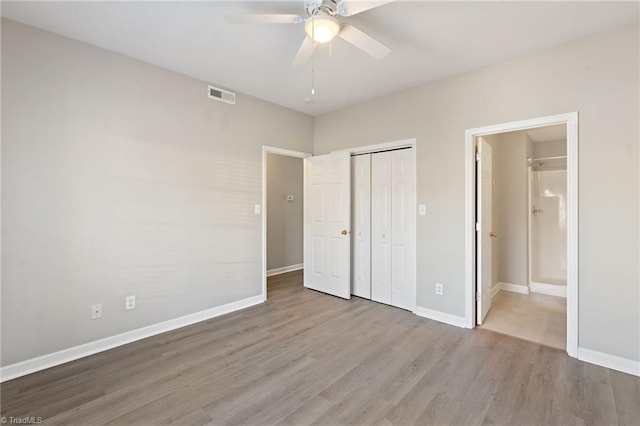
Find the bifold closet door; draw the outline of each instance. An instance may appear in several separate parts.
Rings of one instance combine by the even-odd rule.
[[[392,228],[391,212],[392,194],[392,184],[391,180],[392,172],[392,152],[371,153],[371,300],[387,304],[392,304],[392,288],[391,284],[392,274],[392,240],[391,236]]]
[[[371,299],[383,303],[413,311],[415,302],[415,234],[413,230],[415,222],[415,172],[412,151],[408,149],[371,154]]]
[[[352,275],[352,294],[359,297],[371,299],[371,241],[370,237],[371,229],[371,154],[352,156],[352,198],[353,214],[352,233],[353,249],[352,256],[353,262]]]
[[[391,293],[391,305],[412,311],[415,307],[415,285],[414,281],[415,273],[415,209],[415,168],[413,154],[410,149],[391,151],[391,279],[392,284]]]

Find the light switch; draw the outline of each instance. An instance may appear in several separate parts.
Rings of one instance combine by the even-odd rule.
[[[254,212],[256,215],[260,215],[261,213],[261,206],[260,204],[256,204],[255,206],[254,204]]]
[[[424,204],[420,204],[418,210],[418,214],[421,216],[425,216],[426,214],[426,205]]]

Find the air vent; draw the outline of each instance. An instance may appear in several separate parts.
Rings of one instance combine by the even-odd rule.
[[[214,99],[230,104],[235,105],[236,101],[236,95],[235,93],[218,88],[212,86],[208,86],[208,98]]]

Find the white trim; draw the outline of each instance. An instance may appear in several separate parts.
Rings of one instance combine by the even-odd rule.
[[[530,282],[529,287],[531,292],[534,293],[542,294],[560,297],[567,298],[567,287],[564,285],[557,285],[544,283],[534,282]]]
[[[278,268],[274,268],[266,271],[266,276],[269,277],[285,273],[299,270],[303,269],[304,264],[299,264],[291,265],[287,266]]]
[[[417,162],[417,138],[410,138],[401,140],[376,144],[350,148],[330,152],[335,153],[348,152],[353,155],[356,154],[363,154],[387,150],[403,148],[411,148],[413,157],[414,181],[414,191],[413,196],[415,203],[415,209],[411,226],[413,227],[411,233],[413,240],[412,266],[411,269],[413,277],[414,295],[411,311],[417,314],[418,310],[427,308],[418,308],[417,303],[417,214],[418,199],[417,198],[417,177],[418,173]]]
[[[416,138],[412,138],[408,139],[390,142],[376,144],[352,148],[342,149],[343,150],[332,151],[332,153],[347,152],[354,154],[363,154],[380,151],[403,148],[416,148]]]
[[[499,282],[496,286],[497,286],[502,290],[522,294],[529,294],[530,292],[529,287],[525,285],[521,285],[510,283],[503,282]]]
[[[261,199],[262,207],[262,219],[261,223],[262,235],[262,245],[261,249],[262,253],[262,265],[261,269],[262,281],[262,295],[263,301],[266,301],[267,295],[267,213],[266,209],[267,199],[267,155],[268,153],[304,159],[312,156],[312,154],[291,150],[271,146],[263,145],[262,148],[262,195]]]
[[[475,277],[476,273],[475,254],[475,175],[474,171],[475,159],[475,138],[479,136],[515,131],[558,124],[566,124],[567,129],[567,284],[567,353],[573,357],[577,357],[578,347],[578,112],[563,114],[501,124],[466,130],[465,135],[465,300],[465,315],[467,327],[475,328],[475,311],[476,307],[475,296]]]
[[[491,297],[492,299],[502,290],[501,283],[497,283],[491,287]]]
[[[582,361],[619,371],[640,377],[640,361],[620,357],[592,350],[579,347],[577,351],[577,358]]]
[[[6,366],[0,369],[0,382],[6,381],[65,363],[133,342],[223,315],[259,304],[263,302],[262,294],[209,309],[162,322],[83,344]]]
[[[533,252],[532,247],[532,212],[533,204],[532,200],[533,196],[532,191],[533,177],[532,172],[533,172],[531,164],[527,164],[527,177],[528,181],[527,194],[527,257],[527,275],[529,283],[531,283],[532,279]]]
[[[430,309],[422,307],[417,307],[415,313],[419,316],[440,322],[454,326],[462,328],[468,328],[466,318],[437,311]]]

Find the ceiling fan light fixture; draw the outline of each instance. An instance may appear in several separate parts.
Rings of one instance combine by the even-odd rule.
[[[305,26],[305,32],[311,39],[318,43],[326,43],[332,40],[337,35],[340,30],[340,25],[336,19],[326,14],[317,14],[306,21]]]

